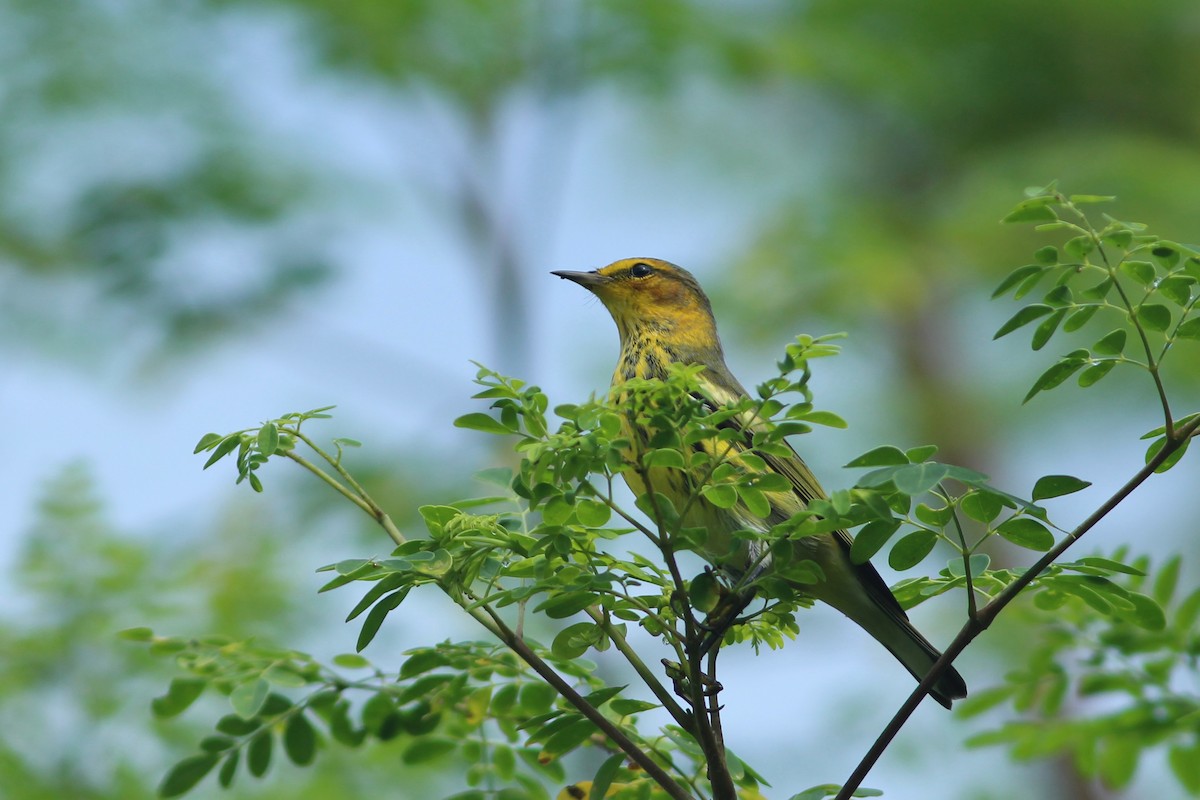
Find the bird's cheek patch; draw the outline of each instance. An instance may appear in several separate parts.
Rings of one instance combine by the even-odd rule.
[[[675,281],[657,280],[645,288],[656,306],[665,307],[679,307],[685,304],[686,296],[686,290]]]

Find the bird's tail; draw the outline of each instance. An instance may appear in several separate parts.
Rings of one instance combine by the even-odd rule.
[[[941,654],[911,623],[903,613],[895,615],[884,609],[876,607],[873,613],[864,618],[852,618],[895,656],[918,681],[922,680]],[[929,695],[946,708],[950,708],[953,700],[967,696],[967,685],[958,671],[952,667],[942,674],[930,690]]]
[[[848,565],[848,557],[845,563],[855,575],[855,581],[827,581],[810,588],[817,597],[840,611],[865,630],[893,654],[918,681],[923,679],[941,654],[911,623],[886,584],[870,564]],[[966,697],[967,689],[964,679],[955,669],[949,668],[931,688],[929,694],[944,707],[950,708],[953,700]],[[855,587],[860,590],[838,591],[833,587]],[[827,586],[834,591],[821,591]]]

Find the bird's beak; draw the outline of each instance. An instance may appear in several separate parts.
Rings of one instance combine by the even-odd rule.
[[[595,271],[585,272],[560,270],[562,271],[551,271],[552,274],[564,279],[569,280],[589,289],[601,285],[610,281],[610,278]]]

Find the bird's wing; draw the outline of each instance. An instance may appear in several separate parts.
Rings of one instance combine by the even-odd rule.
[[[766,423],[758,419],[742,419],[734,417],[723,422],[720,427],[735,427],[743,433],[739,445],[746,450],[754,452],[763,459],[769,469],[786,477],[792,486],[794,497],[799,500],[801,509],[813,500],[827,498],[826,494],[808,466],[791,445],[785,442],[791,455],[781,456],[753,449],[753,434],[766,428]],[[886,583],[870,563],[852,564],[848,556],[853,539],[845,530],[838,530],[829,534],[843,555],[838,561],[857,578],[858,583],[883,610],[902,619],[908,619]],[[749,396],[728,370],[711,371],[706,369],[700,376],[705,403],[714,409]],[[800,509],[789,503],[781,504],[772,498],[772,515],[768,522],[778,525]]]

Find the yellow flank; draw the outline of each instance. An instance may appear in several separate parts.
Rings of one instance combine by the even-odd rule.
[[[747,393],[726,366],[710,302],[694,277],[688,271],[660,259],[631,257],[590,272],[557,271],[552,273],[585,287],[601,300],[617,324],[621,348],[613,379],[614,388],[633,378],[665,379],[669,363],[704,366],[699,378],[705,402],[716,408],[744,397]],[[854,565],[849,558],[850,536],[842,530],[831,534],[799,538],[794,544],[800,557],[816,561],[826,577],[821,583],[796,588],[842,612],[878,640],[919,680],[941,654],[912,626],[884,581],[870,564]],[[699,497],[691,499],[701,476],[694,481],[678,470],[654,469],[648,473],[654,491],[668,496],[678,509],[690,508],[683,525],[708,529],[704,556],[735,574],[744,570],[756,554],[734,540],[732,532],[749,528],[765,532],[805,508],[808,502],[826,495],[801,457],[793,451],[787,457],[755,452],[767,469],[787,477],[791,491],[766,493],[770,509],[764,518],[740,502],[725,510]],[[746,469],[751,468],[742,456],[750,451],[756,421],[741,419],[742,437],[731,442],[700,442],[702,448]],[[930,694],[944,706],[966,695],[966,684],[957,672],[949,669],[934,686]],[[623,473],[632,491],[640,495],[648,489],[634,470]],[[640,439],[630,420],[626,419],[627,432],[634,443]]]

